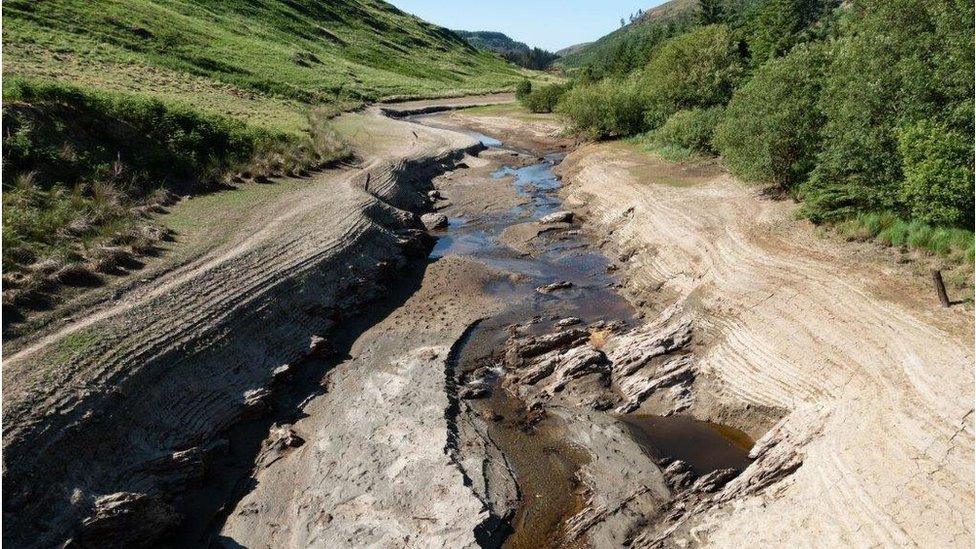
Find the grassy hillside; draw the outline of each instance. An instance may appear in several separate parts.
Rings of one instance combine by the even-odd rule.
[[[108,275],[123,274],[143,256],[153,253],[167,233],[152,220],[176,195],[190,194],[275,174],[297,174],[340,158],[348,152],[329,127],[328,118],[339,110],[371,100],[464,94],[513,88],[525,75],[492,53],[476,50],[449,30],[434,26],[378,0],[9,0],[2,3],[4,23],[3,220],[4,329],[25,312],[55,305],[65,286],[85,287],[102,283]]]
[[[516,71],[496,57],[476,50],[447,30],[425,22],[379,0],[227,0],[222,2],[161,0],[10,0],[3,3],[4,28],[4,74],[51,78],[106,90],[145,92],[164,100],[180,100],[201,109],[288,131],[306,128],[305,105],[348,99],[374,99],[494,90],[511,86],[517,77]]]

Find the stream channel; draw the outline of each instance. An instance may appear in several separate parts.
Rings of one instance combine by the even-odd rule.
[[[459,378],[482,367],[494,373],[492,391],[487,398],[466,401],[474,412],[488,418],[490,439],[499,447],[515,475],[520,495],[519,509],[490,539],[481,539],[482,545],[512,548],[566,547],[562,537],[565,520],[583,508],[584,500],[575,473],[588,459],[586,453],[565,441],[563,424],[556,418],[528,410],[519,399],[502,386],[504,374],[500,360],[513,323],[522,325],[522,335],[550,333],[561,318],[576,317],[582,326],[615,322],[631,327],[641,322],[634,307],[617,292],[620,283],[612,276],[609,260],[590,243],[578,225],[559,225],[537,237],[537,253],[524,256],[500,242],[500,236],[507,227],[537,220],[561,209],[560,182],[553,170],[566,154],[560,151],[547,154],[507,146],[495,138],[464,130],[488,147],[531,155],[539,161],[525,166],[505,166],[492,173],[493,178],[513,177],[512,184],[525,203],[502,213],[491,213],[471,218],[450,217],[448,227],[433,234],[439,238],[430,256],[434,260],[456,254],[473,258],[501,271],[517,274],[487,289],[507,306],[502,313],[484,320],[467,333],[451,360],[448,373]],[[750,463],[747,455],[753,441],[737,430],[682,416],[663,417],[633,414],[617,418],[653,461],[669,458],[685,460],[699,476],[721,468],[743,469]],[[458,127],[440,126],[432,114],[409,117],[414,122],[458,131]],[[559,281],[569,282],[573,286],[551,293],[540,293],[536,288]]]

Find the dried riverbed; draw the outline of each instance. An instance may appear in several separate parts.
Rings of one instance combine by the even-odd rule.
[[[482,422],[484,429],[461,430],[448,446],[461,466],[479,461],[469,448],[479,452],[486,442],[498,448],[514,481],[519,498],[517,506],[501,507],[490,486],[505,481],[489,476],[482,480],[483,498],[496,506],[492,532],[482,534],[481,543],[516,548],[588,545],[585,533],[573,528],[571,519],[585,516],[592,502],[594,488],[585,482],[594,475],[583,468],[627,465],[609,456],[616,451],[651,468],[681,460],[688,462],[689,480],[727,469],[739,472],[748,466],[752,440],[734,429],[687,418],[627,414],[616,408],[622,399],[609,368],[582,369],[551,401],[543,402],[518,377],[518,366],[511,359],[527,341],[577,330],[598,361],[610,366],[602,349],[618,335],[634,331],[642,322],[636,310],[619,293],[611,262],[597,249],[571,215],[561,214],[560,182],[552,170],[565,155],[557,151],[509,147],[494,138],[465,130],[491,148],[480,156],[489,160],[479,176],[508,182],[519,198],[519,204],[503,210],[475,212],[470,207],[471,184],[458,186],[467,176],[461,171],[435,179],[436,208],[448,214],[448,227],[435,233],[439,238],[431,257],[437,259],[458,256],[476,260],[508,275],[487,289],[504,304],[502,311],[478,323],[463,339],[447,372],[460,398],[454,413],[469,416],[469,423]],[[599,448],[578,440],[578,424],[593,412],[605,416],[605,427],[620,435],[612,446]],[[657,507],[664,507],[670,497],[666,479],[660,475],[654,488],[646,491]],[[545,350],[560,355],[572,354],[581,342],[566,341]],[[414,117],[415,121],[441,127],[451,127],[439,116]],[[632,485],[615,486],[610,491],[625,492],[653,479],[642,479]],[[481,471],[465,471],[467,476],[481,476]],[[653,519],[645,514],[639,520]]]

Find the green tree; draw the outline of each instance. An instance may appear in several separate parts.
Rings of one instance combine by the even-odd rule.
[[[891,210],[903,213],[918,211],[909,196],[920,196],[916,190],[906,195],[901,186],[904,174],[899,147],[899,129],[925,122],[973,138],[973,4],[959,0],[859,0],[854,2],[842,27],[843,37],[832,46],[832,56],[820,103],[826,117],[823,129],[824,145],[809,183],[804,185],[805,209],[814,221],[844,218],[865,210]],[[971,157],[965,168],[971,169]]]
[[[721,122],[715,132],[715,144],[730,169],[737,175],[752,180],[775,184],[788,190],[804,180],[814,166],[821,146],[820,131],[824,118],[819,106],[822,80],[828,56],[823,45],[803,46],[796,48],[783,58],[771,61],[758,68],[753,78],[736,91]]]
[[[835,3],[831,0],[764,0],[747,14],[744,30],[749,51],[755,64],[759,64],[771,58],[783,55],[805,38],[803,31],[820,19]]]
[[[898,132],[898,144],[904,176],[900,189],[900,197],[914,219],[927,223],[939,225],[973,226],[974,185],[972,136],[964,135],[944,125],[924,120],[901,128]]]
[[[679,110],[726,104],[743,75],[744,67],[731,31],[725,25],[710,25],[695,29],[668,41],[653,55],[644,72],[642,80],[652,105],[650,110],[666,117]],[[656,121],[663,123],[663,118]]]
[[[698,0],[698,18],[700,23],[704,25],[709,25],[719,23],[723,21],[724,13],[724,6],[722,0]]]
[[[516,98],[520,101],[524,100],[532,91],[532,83],[528,79],[524,79],[517,85],[515,93]]]

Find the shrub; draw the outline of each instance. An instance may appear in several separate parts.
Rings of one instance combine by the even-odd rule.
[[[897,135],[904,178],[901,185],[899,198],[907,207],[913,218],[930,224],[965,226],[970,228],[973,224],[974,176],[972,167],[973,153],[972,136],[967,137],[943,125],[927,121],[920,122],[901,127]]]
[[[646,100],[636,79],[619,80],[613,79],[606,79],[594,84],[577,86],[567,92],[558,106],[558,111],[568,117],[572,122],[576,130],[595,138],[621,137],[636,134],[644,130],[644,108]]]
[[[651,139],[660,144],[680,147],[691,151],[707,153],[714,153],[715,151],[712,145],[712,137],[724,110],[721,106],[703,109],[682,110],[671,115],[663,125],[651,133]]]
[[[688,32],[666,42],[653,55],[643,73],[642,81],[651,102],[660,104],[668,115],[679,110],[720,105],[726,103],[743,74],[743,63],[731,32],[725,25],[709,25]]]
[[[515,93],[516,99],[520,101],[524,100],[532,91],[532,83],[527,79],[523,79],[525,80],[520,81],[516,88]]]
[[[929,183],[956,188],[966,175],[949,167],[947,163],[964,161],[955,167],[971,165],[972,157],[964,159],[953,144],[921,135],[929,132],[910,129],[916,124],[932,124],[970,140],[973,134],[973,6],[971,2],[951,1],[929,2],[921,0],[859,0],[852,5],[842,36],[831,48],[832,57],[824,79],[820,105],[826,119],[822,129],[823,146],[808,184],[804,184],[805,211],[816,221],[849,217],[865,210],[890,210],[905,214],[917,213],[932,219],[956,219],[958,223],[971,223],[972,216],[959,216],[950,212],[958,205],[939,212],[922,207]],[[911,140],[931,152],[938,150],[941,160],[926,163],[917,157],[912,166],[902,166],[902,151]],[[942,209],[950,199],[938,188],[932,196]],[[965,209],[972,209],[971,193],[958,198],[970,200]],[[909,177],[905,170],[911,170],[911,182],[901,183]]]
[[[569,90],[568,86],[559,84],[551,84],[536,88],[523,98],[522,102],[531,112],[538,113],[546,113],[553,112],[560,99]]]
[[[715,132],[715,145],[732,172],[746,179],[775,184],[788,190],[804,180],[815,165],[816,156],[821,146],[820,129],[823,124],[823,117],[818,105],[826,55],[822,47],[800,46],[785,57],[771,61],[761,66],[750,80],[735,92],[724,117]]]

